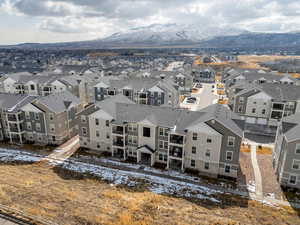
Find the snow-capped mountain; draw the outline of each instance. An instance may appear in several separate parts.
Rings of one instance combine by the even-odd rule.
[[[202,26],[193,24],[189,25],[169,24],[151,24],[153,25],[142,27],[132,28],[125,32],[116,33],[108,37],[100,40],[107,43],[108,42],[118,43],[122,44],[127,43],[162,43],[187,42],[196,42],[209,39],[218,36],[229,36],[242,34],[247,32],[247,31],[231,27],[218,27]]]

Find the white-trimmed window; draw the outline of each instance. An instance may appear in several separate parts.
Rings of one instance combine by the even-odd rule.
[[[82,129],[82,133],[83,135],[87,135],[87,130],[84,126]]]
[[[163,149],[164,145],[164,142],[163,141],[159,141],[159,148],[162,149]]]
[[[168,142],[166,140],[164,143],[164,149],[168,149]]]
[[[36,131],[41,131],[41,127],[40,123],[36,123]]]
[[[207,149],[205,153],[205,156],[208,158],[210,158],[211,154],[211,150]]]
[[[296,184],[297,182],[297,176],[295,175],[290,175],[289,178],[289,184]]]
[[[25,112],[25,116],[27,120],[30,120],[30,112],[26,111]]]
[[[52,120],[50,121],[54,120],[54,114],[53,113],[49,113],[49,120]]]
[[[35,114],[35,120],[39,120],[40,118],[39,113],[35,113],[34,116]]]
[[[96,137],[100,137],[100,133],[97,129],[96,133]]]
[[[240,97],[239,99],[239,103],[244,103],[244,97]]]
[[[207,143],[212,143],[212,139],[211,138],[207,138]]]
[[[100,122],[99,124],[99,119],[97,118],[95,118],[95,125],[98,126],[99,126]]]
[[[225,173],[230,173],[231,168],[230,165],[225,165]]]
[[[300,160],[294,160],[296,159],[293,160],[292,169],[297,170],[299,170],[300,168]]]
[[[164,129],[163,128],[159,128],[159,134],[160,136],[164,136]]]
[[[195,164],[195,160],[192,159],[191,161],[191,165],[190,163],[191,167],[195,167],[196,165]]]
[[[209,164],[210,163],[206,162],[204,164],[204,169],[209,170]]]
[[[295,152],[296,154],[300,154],[300,144],[297,144],[296,147]]]
[[[233,152],[231,151],[227,151],[226,154],[226,160],[227,160],[231,161],[233,158]]]
[[[192,148],[192,154],[196,154],[196,147],[194,145]]]
[[[81,115],[81,121],[82,123],[86,123],[87,121],[86,120],[86,116],[85,115]]]
[[[228,139],[227,146],[230,147],[234,147],[235,145],[235,137],[231,136],[229,136]]]
[[[31,130],[32,129],[31,122],[27,122],[26,125],[28,130]]]
[[[196,140],[197,140],[197,133],[193,133],[193,138],[191,139]]]

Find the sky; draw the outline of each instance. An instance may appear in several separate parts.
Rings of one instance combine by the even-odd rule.
[[[0,0],[0,45],[7,44],[38,42],[44,43],[51,42],[76,41],[96,39],[106,37],[116,32],[122,32],[134,27],[147,26],[153,24],[166,24],[170,23],[183,24],[194,24],[200,27],[205,26],[223,27],[230,26],[256,32],[283,32],[300,31],[300,0]]]

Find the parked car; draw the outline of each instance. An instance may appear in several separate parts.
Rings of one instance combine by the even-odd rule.
[[[188,97],[186,101],[188,103],[194,103],[198,100],[194,97]]]

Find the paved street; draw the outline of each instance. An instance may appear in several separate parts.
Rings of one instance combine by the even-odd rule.
[[[18,223],[14,223],[5,219],[1,218],[1,214],[0,216],[0,225],[15,225]]]

